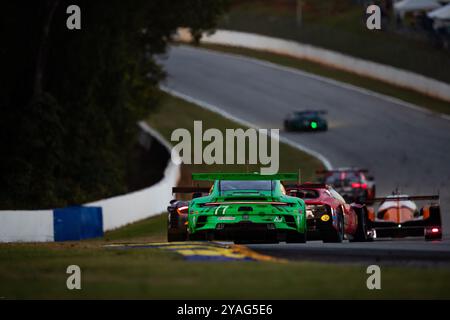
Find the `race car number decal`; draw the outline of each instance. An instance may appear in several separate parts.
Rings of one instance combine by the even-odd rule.
[[[221,314],[224,315],[271,315],[272,313],[272,305],[222,305],[222,310]]]

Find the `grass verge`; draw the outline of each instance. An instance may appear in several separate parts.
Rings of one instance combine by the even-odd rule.
[[[217,51],[245,56],[261,60],[267,61],[284,66],[305,71],[314,74],[353,85],[402,100],[425,108],[435,112],[446,114],[450,114],[450,103],[442,100],[433,98],[419,93],[415,91],[396,86],[380,81],[337,69],[324,65],[306,60],[284,55],[277,54],[265,51],[256,50],[239,47],[235,47],[211,44],[202,44],[201,47]]]
[[[0,298],[5,299],[169,299],[363,299],[421,298],[434,299],[450,298],[450,270],[442,268],[382,267],[381,290],[368,290],[366,286],[366,266],[301,262],[278,263],[274,262],[187,262],[177,255],[156,249],[105,249],[103,241],[85,241],[76,243],[29,244],[0,244]],[[149,230],[158,230],[166,215],[160,215],[109,233],[105,236],[111,240],[116,239],[132,241],[149,234]],[[66,289],[67,267],[74,264],[80,266],[82,273],[82,290],[71,290]]]
[[[118,229],[106,232],[105,232],[104,236],[104,240],[108,242],[127,242],[131,241],[136,242],[165,242],[167,239],[166,235],[167,221],[167,216],[165,213],[160,215],[139,221]]]

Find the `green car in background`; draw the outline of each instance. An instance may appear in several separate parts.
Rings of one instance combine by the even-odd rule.
[[[327,121],[323,116],[327,111],[304,110],[302,111],[296,111],[290,114],[285,118],[284,123],[284,129],[287,131],[328,131],[328,125]]]
[[[208,195],[195,198],[187,203],[185,215],[187,220],[186,229],[186,239],[193,240],[215,240],[234,241],[238,243],[276,243],[282,241],[297,243],[304,243],[306,239],[306,227],[305,204],[302,199],[286,195],[281,181],[293,181],[298,179],[298,174],[290,173],[271,175],[262,175],[255,173],[236,174],[232,173],[201,173],[192,175],[192,181],[214,181]],[[196,191],[191,187],[187,187],[188,191]]]

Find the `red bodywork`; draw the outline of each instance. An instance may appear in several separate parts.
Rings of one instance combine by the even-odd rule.
[[[356,233],[358,226],[358,217],[353,207],[349,204],[330,186],[322,184],[303,184],[298,186],[286,187],[286,192],[291,194],[298,193],[298,196],[304,200],[306,205],[326,205],[330,207],[333,221],[333,227],[337,230],[336,219],[336,215],[340,212],[342,212],[344,217],[344,234],[352,236]],[[318,193],[318,197],[312,198],[308,197],[308,191],[311,190]]]

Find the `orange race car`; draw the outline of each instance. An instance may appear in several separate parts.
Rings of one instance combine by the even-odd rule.
[[[424,236],[426,240],[438,240],[442,239],[442,228],[440,206],[438,202],[439,196],[435,195],[431,196],[411,196],[398,194],[394,194],[383,198],[375,198],[373,202],[382,202],[376,211],[372,208],[369,208],[369,223],[368,227],[372,229],[376,238],[388,237]],[[431,201],[431,203],[419,209],[414,201],[419,201],[426,200]]]

